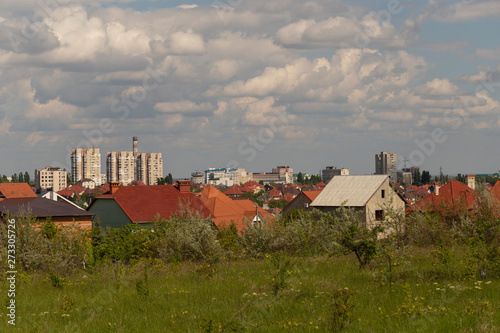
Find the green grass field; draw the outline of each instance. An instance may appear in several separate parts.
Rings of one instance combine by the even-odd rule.
[[[255,260],[248,259],[221,263],[214,267],[206,264],[185,263],[141,262],[133,265],[107,264],[63,278],[40,273],[18,274],[16,326],[7,325],[6,309],[0,315],[0,331],[45,332],[269,332],[295,331],[300,332],[330,331],[363,332],[500,332],[500,281],[487,277],[479,280],[477,276],[462,274],[446,274],[426,250],[419,253],[410,253],[397,260],[390,271],[383,258],[378,258],[368,269],[359,269],[353,256],[297,258],[277,255]],[[3,282],[1,294],[7,301],[7,283]]]

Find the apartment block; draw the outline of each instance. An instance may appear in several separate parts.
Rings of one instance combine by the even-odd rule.
[[[137,153],[136,162],[136,180],[142,181],[147,185],[156,185],[158,178],[163,178],[163,168],[162,153]]]
[[[99,148],[94,148],[84,149],[78,148],[76,149],[72,149],[71,158],[71,167],[72,181],[75,183],[84,179],[92,179],[97,186],[103,185],[101,178],[101,156]]]
[[[135,171],[135,159],[132,151],[123,151],[119,152],[108,152],[106,161],[107,177],[108,182],[119,182],[123,185],[127,185],[134,181]]]
[[[397,154],[393,154],[386,152],[382,152],[375,155],[375,174],[382,175],[389,175],[393,179],[397,179]]]
[[[237,169],[221,168],[211,168],[205,171],[205,183],[211,185],[224,185],[230,187],[236,184],[244,184],[247,180],[247,174],[245,170],[241,168]]]
[[[35,186],[37,190],[46,190],[51,189],[56,192],[66,188],[67,184],[67,171],[61,169],[57,167],[47,167],[43,169],[35,169]]]
[[[106,165],[106,178],[107,182],[119,182],[123,185],[127,185],[134,181],[141,181],[148,185],[157,185],[157,179],[163,177],[163,162],[161,153],[139,153],[138,148],[138,141],[137,137],[133,137],[133,151],[109,152],[108,151]]]
[[[326,168],[322,170],[321,174],[321,178],[324,183],[328,183],[334,176],[349,175],[349,169],[343,168],[338,168],[335,166],[327,166]]]

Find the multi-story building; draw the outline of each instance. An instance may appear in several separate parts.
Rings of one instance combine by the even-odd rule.
[[[397,154],[393,154],[385,152],[380,153],[375,155],[375,174],[384,175],[384,174],[389,175],[393,179],[397,179]]]
[[[104,183],[101,182],[101,156],[99,148],[94,148],[84,149],[78,148],[76,149],[72,149],[71,158],[71,167],[72,181],[75,183],[84,179],[92,179],[97,187]]]
[[[35,169],[35,186],[37,190],[46,190],[51,189],[56,192],[66,188],[67,184],[67,174],[66,170],[62,170],[58,167],[47,167],[43,169]]]
[[[119,182],[123,185],[127,185],[135,180],[144,182],[147,185],[156,185],[158,178],[163,178],[163,162],[161,153],[139,153],[137,137],[133,137],[133,151],[109,152],[107,155],[106,170],[107,168],[106,177],[108,182]]]
[[[163,172],[162,153],[139,153],[136,157],[136,180],[142,181],[147,185],[156,185],[158,178],[163,178]]]
[[[107,157],[106,165],[107,171],[107,178],[108,182],[119,182],[123,185],[127,185],[134,181],[135,169],[135,159],[132,151],[124,151],[120,152],[108,152]]]
[[[273,183],[280,184],[290,184],[294,182],[293,169],[288,166],[278,166],[277,168],[273,168],[271,173],[262,172],[258,173],[248,173],[248,179],[257,182],[261,182],[265,184]]]
[[[322,170],[321,177],[321,178],[324,183],[328,183],[334,176],[349,175],[349,169],[343,168],[339,168],[332,166],[327,166],[326,168]]]
[[[247,174],[245,170],[241,168],[239,169],[219,168],[211,168],[205,171],[205,183],[211,185],[219,185],[232,186],[238,184],[238,185],[246,182],[247,178]]]
[[[202,171],[197,170],[191,174],[191,182],[194,184],[202,184],[204,183],[205,175]]]
[[[292,168],[289,166],[278,166],[277,168],[273,168],[272,171],[273,174],[279,174],[280,176],[280,178],[285,178],[285,183],[290,184],[288,183],[293,183],[293,168]]]

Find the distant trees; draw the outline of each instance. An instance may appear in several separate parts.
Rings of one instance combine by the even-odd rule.
[[[412,176],[413,180],[412,184],[414,185],[418,185],[422,182],[421,177],[421,173],[419,169],[415,169],[417,170],[414,170]]]
[[[300,171],[297,176],[297,182],[301,184],[305,183],[304,182],[304,178],[302,173]]]
[[[466,179],[465,175],[462,175],[459,173],[456,178],[456,180],[465,184],[466,184]]]
[[[158,178],[157,180],[157,184],[159,185],[163,185],[167,184],[172,185],[173,183],[173,177],[171,173],[170,173],[164,178]]]
[[[422,184],[429,184],[431,181],[430,173],[431,172],[423,170],[425,171],[422,171],[421,180]]]

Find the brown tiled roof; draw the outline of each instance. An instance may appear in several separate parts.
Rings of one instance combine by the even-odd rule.
[[[16,215],[24,213],[29,213],[36,217],[60,217],[65,216],[69,217],[86,216],[91,216],[95,214],[82,210],[68,204],[48,199],[34,196],[34,198],[25,198],[7,199],[1,202],[0,203],[0,212],[5,213],[11,212],[12,214]]]
[[[490,191],[490,195],[492,195],[497,201],[497,203],[500,203],[500,181],[497,181]]]
[[[17,198],[36,198],[37,196],[30,186],[26,183],[0,183],[0,192],[6,199]]]
[[[233,222],[238,230],[240,231],[244,230],[245,226],[244,220],[246,217],[244,209],[236,203],[241,200],[234,201],[216,188],[210,185],[200,192],[200,199],[209,210],[216,226],[219,227],[228,226]]]

